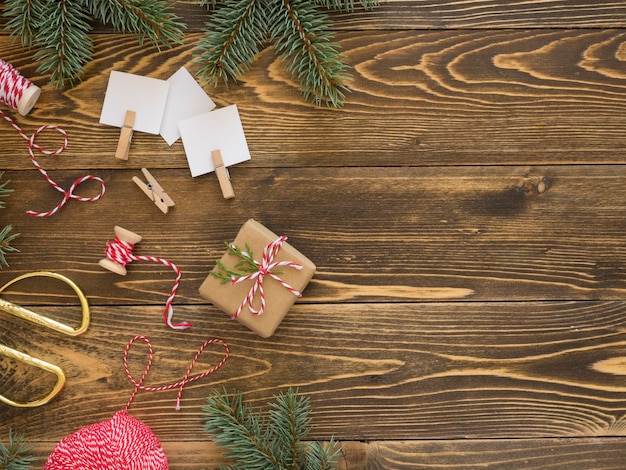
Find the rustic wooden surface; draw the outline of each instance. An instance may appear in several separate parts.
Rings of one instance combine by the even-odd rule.
[[[103,177],[108,187],[103,199],[94,203],[71,202],[52,218],[28,218],[25,210],[50,210],[60,197],[31,165],[25,143],[8,124],[0,124],[0,165],[15,191],[0,214],[20,234],[0,281],[34,270],[56,271],[76,280],[90,300],[93,320],[86,335],[66,338],[2,314],[1,343],[63,366],[69,381],[52,403],[29,411],[0,405],[0,441],[12,429],[26,434],[35,445],[38,469],[60,439],[123,408],[132,389],[120,361],[127,341],[137,333],[150,337],[157,356],[148,381],[156,385],[179,379],[202,341],[216,336],[229,342],[233,354],[222,370],[185,388],[181,411],[174,411],[175,391],[139,394],[130,411],[159,435],[173,469],[206,469],[224,460],[203,430],[201,405],[215,386],[243,390],[250,403],[260,408],[279,392],[293,385],[312,398],[314,439],[342,441],[341,469],[487,468],[622,469],[626,460],[626,191],[624,168],[626,116],[626,3],[606,1],[532,2],[446,1],[387,1],[374,12],[333,15],[339,40],[353,69],[352,92],[341,110],[320,109],[305,105],[271,47],[261,51],[251,70],[232,88],[205,89],[219,106],[237,103],[253,160],[230,169],[236,198],[224,201],[213,174],[191,179],[180,140],[170,148],[160,137],[136,133],[127,163],[114,159],[118,130],[97,124],[110,70],[118,70],[164,79],[183,65],[194,71],[193,52],[207,14],[192,2],[178,2],[178,9],[190,23],[184,44],[159,52],[129,36],[94,32],[95,57],[82,84],[64,92],[52,89],[37,71],[31,55],[5,34],[0,37],[0,56],[44,89],[42,97],[29,117],[13,116],[28,134],[43,124],[58,124],[68,132],[71,146],[60,156],[37,158],[63,187],[87,172]],[[246,219],[254,218],[283,235],[319,267],[313,280],[272,338],[261,339],[201,299],[197,289]],[[135,262],[124,279],[97,266],[116,224],[143,235],[138,254],[168,258],[184,273],[174,304],[175,319],[193,321],[191,330],[175,333],[164,326],[160,317],[175,274],[163,265]],[[59,283],[26,281],[2,296],[69,322],[77,319],[77,303]],[[49,378],[0,358],[0,393],[20,398],[45,389]],[[147,166],[175,200],[176,208],[164,216],[130,180]],[[522,188],[535,177],[546,178],[550,188],[541,194]],[[58,145],[55,133],[42,134],[40,142]],[[202,365],[218,359],[217,351],[203,354]],[[96,187],[87,183],[80,194],[93,194]]]

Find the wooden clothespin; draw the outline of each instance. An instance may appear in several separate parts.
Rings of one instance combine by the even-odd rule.
[[[234,197],[234,191],[231,184],[228,170],[225,166],[222,157],[219,149],[211,152],[213,162],[223,196],[226,200]]]
[[[147,181],[147,182],[142,181],[139,177],[135,176],[132,179],[139,187],[155,204],[163,213],[168,213],[169,208],[175,205],[174,201],[168,195],[157,181],[146,168],[142,168],[142,171]]]
[[[128,156],[133,134],[133,127],[135,122],[136,116],[136,111],[127,110],[125,116],[123,124],[121,130],[117,148],[115,156],[119,159],[126,160],[128,159]]]

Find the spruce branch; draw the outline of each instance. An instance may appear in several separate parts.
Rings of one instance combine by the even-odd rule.
[[[18,252],[20,251],[10,244],[20,235],[16,233],[12,234],[13,227],[10,225],[5,225],[0,231],[0,268],[1,270],[3,265],[9,267],[8,263],[6,259],[6,254],[13,252]],[[0,184],[0,209],[5,207],[5,202],[1,199],[8,197],[13,191],[13,189],[6,187],[10,181],[10,179]],[[0,178],[1,180],[5,172],[0,172]]]
[[[356,9],[354,0],[312,0],[315,4],[323,6],[330,10],[334,10],[339,11],[353,13]],[[360,0],[359,2],[362,8],[366,10],[371,10],[375,7],[379,5],[378,0]]]
[[[201,65],[198,75],[200,79],[214,86],[220,83],[228,85],[230,81],[235,81],[249,69],[258,51],[268,44],[272,44],[285,63],[293,79],[299,83],[300,90],[305,100],[313,104],[340,107],[344,102],[350,76],[348,67],[331,30],[332,23],[329,17],[322,12],[320,8],[349,12],[355,11],[355,0],[198,0],[199,4],[214,12],[206,25],[207,32],[198,46],[196,58]],[[368,11],[378,5],[378,0],[358,0],[361,6]]]
[[[187,27],[171,10],[171,6],[165,1],[158,0],[138,2],[131,0],[94,0],[87,3],[94,17],[104,23],[112,25],[117,32],[124,33],[135,33],[141,45],[147,37],[155,47],[159,48],[160,44],[170,47],[174,44],[181,44],[184,35],[182,30]]]
[[[217,10],[212,13],[206,26],[210,33],[203,36],[197,48],[199,52],[196,58],[201,65],[198,71],[199,78],[214,86],[221,82],[227,85],[231,79],[235,81],[248,70],[259,50],[259,44],[266,38],[267,22],[265,11],[266,6],[264,0],[228,0]],[[210,7],[217,5],[212,2],[202,2]]]
[[[93,51],[92,41],[88,34],[91,30],[88,16],[80,2],[74,0],[42,1],[34,25],[36,29],[35,38],[35,45],[39,49],[34,55],[34,60],[41,63],[36,71],[43,73],[49,73],[51,82],[60,88],[66,86],[66,82],[73,87],[76,78],[84,74],[85,66],[91,58]]]
[[[277,52],[282,55],[293,78],[299,82],[301,92],[306,100],[317,105],[325,104],[338,108],[343,102],[348,88],[345,84],[349,77],[347,70],[347,65],[338,51],[339,45],[334,42],[334,34],[329,30],[329,18],[308,0],[279,0],[286,14],[288,21],[276,19],[271,26],[271,33]]]
[[[332,439],[326,444],[315,442],[305,443],[301,441],[309,434],[311,422],[310,416],[311,408],[309,398],[298,394],[297,390],[291,388],[285,393],[280,393],[269,406],[269,418],[261,413],[254,413],[249,404],[244,404],[241,391],[232,393],[214,391],[207,399],[207,405],[202,408],[205,414],[205,429],[225,451],[225,455],[232,464],[219,466],[222,470],[231,469],[313,470],[329,470],[335,468],[335,462],[340,452],[340,446]]]
[[[6,28],[11,31],[13,36],[19,37],[22,47],[31,47],[35,38],[34,21],[38,8],[40,8],[38,0],[23,1],[25,0],[5,0],[6,8],[4,15],[11,18],[7,23]]]
[[[38,72],[50,74],[50,83],[60,88],[73,85],[83,77],[86,65],[93,59],[93,45],[89,34],[92,30],[93,21],[98,20],[113,27],[116,32],[134,33],[141,45],[147,37],[157,48],[161,45],[169,47],[174,43],[181,43],[184,36],[183,30],[186,26],[173,12],[172,4],[164,0],[5,0],[8,6],[3,14],[9,18],[6,28],[15,39],[19,37],[22,47],[35,47],[34,59],[39,63]]]
[[[28,455],[23,455],[30,451],[31,447],[21,434],[13,434],[11,430],[9,430],[8,441],[7,447],[0,441],[0,470],[27,470],[32,468],[31,463],[35,461],[35,457]]]
[[[270,435],[265,429],[265,419],[261,416],[253,413],[250,406],[243,403],[242,393],[238,392],[231,395],[217,391],[207,398],[207,404],[203,409],[205,413],[205,431],[214,436],[217,444],[225,448],[228,458],[237,462],[247,469],[273,468],[278,469],[282,468],[271,451],[270,440]]]

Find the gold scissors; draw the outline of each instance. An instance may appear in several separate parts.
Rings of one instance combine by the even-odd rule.
[[[35,277],[48,277],[60,280],[72,288],[79,298],[82,312],[82,319],[79,328],[74,328],[39,314],[20,306],[0,298],[0,309],[13,315],[70,336],[77,336],[86,331],[89,325],[90,317],[90,312],[87,298],[75,283],[68,278],[60,274],[52,272],[41,271],[29,273],[19,276],[0,287],[0,294],[15,283],[24,279]],[[65,374],[61,368],[37,358],[32,357],[24,353],[0,344],[0,354],[17,361],[36,367],[53,374],[58,378],[51,391],[42,398],[26,402],[16,402],[0,394],[0,401],[15,407],[36,407],[47,403],[60,392],[65,383]]]

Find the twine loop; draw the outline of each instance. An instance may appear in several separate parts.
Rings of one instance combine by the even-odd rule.
[[[61,201],[52,209],[46,212],[26,211],[29,216],[46,217],[53,215],[71,199],[83,202],[91,202],[99,200],[104,194],[106,189],[105,183],[99,176],[87,175],[76,179],[67,190],[58,185],[47,173],[45,169],[39,164],[34,155],[35,150],[43,154],[52,156],[60,154],[68,147],[68,134],[60,127],[53,125],[45,125],[40,127],[29,137],[14,120],[0,109],[0,116],[6,120],[28,144],[28,151],[32,162],[37,169],[44,177],[52,187],[63,194]],[[4,61],[0,60],[0,101],[16,109],[20,99],[26,89],[33,84],[18,73],[14,68]],[[36,136],[49,128],[61,134],[64,143],[56,150],[48,150],[35,143]],[[91,197],[81,196],[75,193],[76,187],[87,181],[95,181],[101,185],[99,193]]]
[[[139,390],[150,391],[160,391],[178,388],[178,393],[175,405],[176,410],[180,410],[180,403],[184,387],[189,383],[196,381],[205,377],[220,369],[229,357],[230,351],[228,344],[224,341],[219,339],[211,339],[204,342],[194,356],[181,381],[161,386],[153,387],[148,387],[143,384],[152,365],[154,356],[152,344],[147,337],[141,335],[137,335],[130,340],[126,346],[124,353],[123,365],[128,378],[135,387],[135,389],[131,395],[125,409],[127,412]],[[139,380],[136,380],[132,375],[128,366],[128,356],[131,346],[138,340],[142,340],[148,347],[149,355],[147,364]],[[192,376],[191,373],[201,354],[210,344],[220,344],[224,347],[225,352],[222,358],[217,364],[201,373]]]
[[[134,245],[127,241],[123,240],[116,236],[114,240],[107,243],[105,250],[105,256],[112,261],[121,265],[125,266],[133,261],[147,261],[160,263],[174,270],[176,277],[170,294],[166,302],[164,310],[164,321],[170,328],[178,330],[186,329],[192,326],[190,322],[173,323],[172,319],[173,315],[173,309],[172,304],[179,286],[182,274],[180,269],[173,263],[168,260],[162,258],[149,256],[138,256],[133,253]]]
[[[231,318],[236,319],[240,315],[243,309],[247,306],[250,312],[255,315],[262,315],[266,307],[266,302],[264,290],[264,280],[267,275],[278,282],[285,288],[298,297],[303,296],[300,292],[291,286],[278,276],[273,270],[279,267],[290,267],[298,270],[302,270],[302,265],[291,261],[283,261],[275,262],[274,259],[284,243],[287,239],[286,235],[280,237],[266,245],[263,251],[263,256],[261,262],[253,260],[258,270],[250,274],[238,277],[232,276],[231,283],[233,285],[250,280],[255,281],[248,293]],[[257,309],[252,305],[258,292],[260,300],[260,307]],[[242,251],[245,256],[249,256],[249,254]]]

